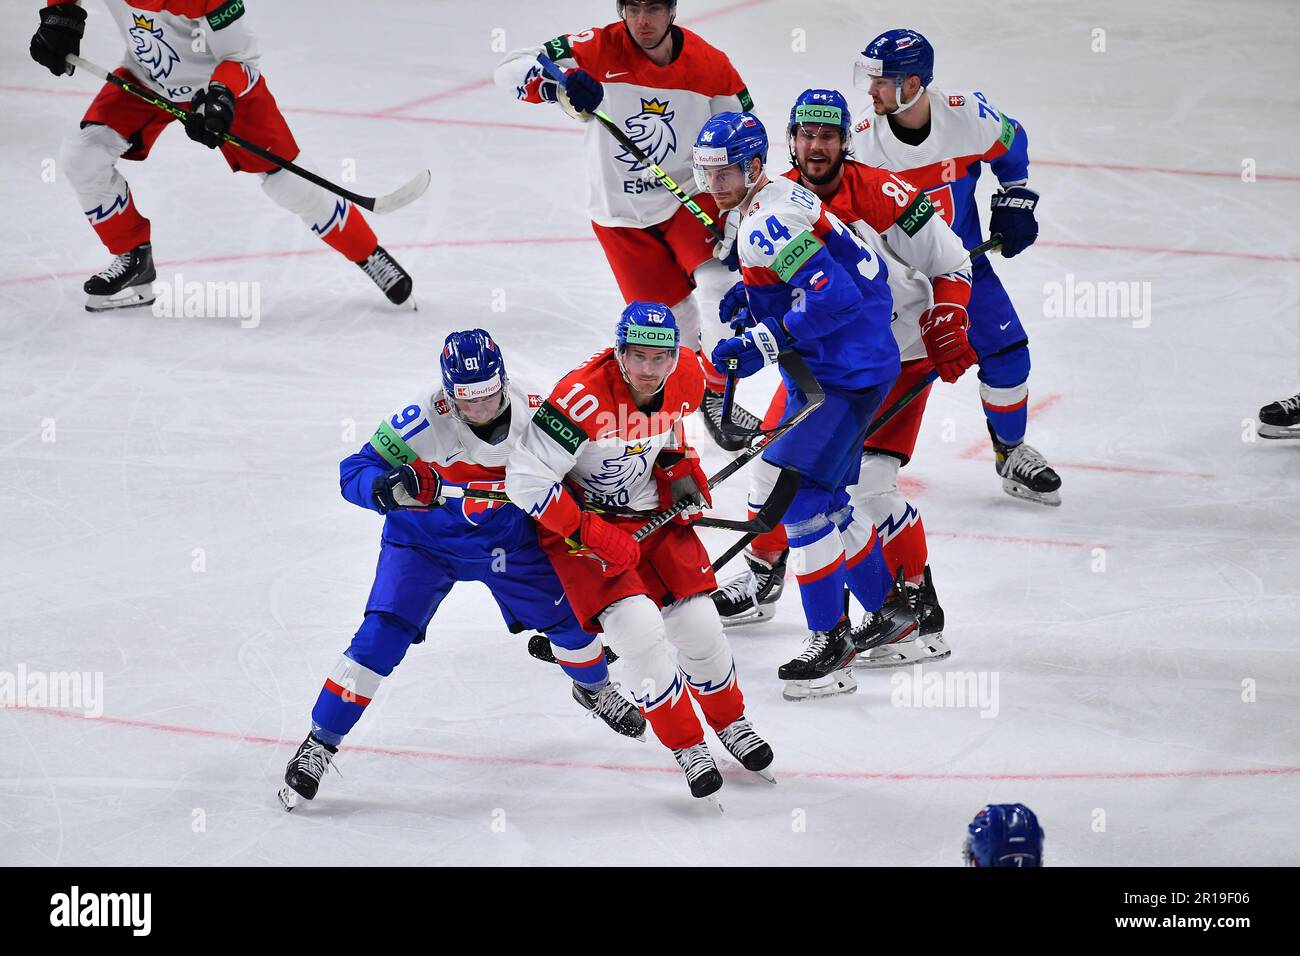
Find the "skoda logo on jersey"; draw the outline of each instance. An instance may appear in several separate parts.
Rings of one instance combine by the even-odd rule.
[[[147,69],[154,80],[160,80],[169,77],[174,67],[179,61],[180,57],[172,46],[165,41],[163,28],[155,26],[152,19],[136,14],[128,33],[133,43],[133,54],[139,63]]]
[[[660,101],[656,98],[649,100],[641,98],[641,111],[625,120],[624,125],[633,143],[656,165],[662,165],[670,154],[676,150],[677,138],[672,122],[676,114],[669,109],[669,100]],[[615,157],[629,166],[629,172],[641,172],[648,168],[625,149]]]

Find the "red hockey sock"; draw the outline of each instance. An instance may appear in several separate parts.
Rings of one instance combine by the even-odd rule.
[[[883,546],[886,562],[892,574],[897,574],[898,568],[902,568],[906,578],[914,583],[921,580],[928,558],[928,549],[922,520],[918,512],[909,505],[907,519],[903,525]]]
[[[650,710],[641,709],[656,736],[665,747],[673,750],[689,748],[703,741],[703,730],[692,706],[689,694],[681,694],[667,700]]]
[[[767,559],[769,555],[776,556],[788,548],[788,538],[784,526],[779,524],[772,531],[756,536],[750,546],[750,551],[757,556]],[[748,516],[752,519],[756,513],[751,511]]]
[[[151,229],[149,220],[141,215],[135,205],[133,195],[128,188],[124,207],[105,216],[91,216],[90,221],[93,228],[110,253],[114,255],[120,255],[150,241]]]
[[[326,243],[341,253],[351,262],[361,262],[367,259],[378,244],[377,237],[360,211],[353,204],[348,203],[346,212],[339,223],[321,236]]]
[[[702,693],[692,684],[690,688],[691,694],[698,703],[707,723],[715,732],[720,731],[744,715],[744,699],[733,672],[731,682],[721,690],[710,693]]]

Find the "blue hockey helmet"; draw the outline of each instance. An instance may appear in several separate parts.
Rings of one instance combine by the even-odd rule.
[[[910,29],[894,29],[885,32],[873,39],[859,55],[855,65],[854,86],[869,92],[873,79],[884,77],[891,78],[897,91],[898,107],[892,112],[900,113],[914,105],[933,79],[934,51],[928,40],[918,32]],[[920,79],[921,89],[910,101],[903,102],[902,87],[906,77],[916,75]]]
[[[968,832],[963,849],[965,865],[979,867],[1042,867],[1044,834],[1033,811],[1024,804],[990,804],[980,810],[968,826]]]
[[[712,116],[700,129],[693,148],[694,169],[697,183],[702,190],[709,191],[712,183],[710,171],[737,165],[744,171],[746,187],[752,187],[757,180],[751,181],[749,173],[750,162],[756,156],[764,166],[766,164],[769,144],[766,129],[758,118],[751,112],[722,112]]]
[[[799,95],[791,109],[787,132],[792,136],[796,126],[804,124],[817,124],[835,126],[840,128],[843,139],[847,142],[850,134],[850,113],[847,101],[840,91],[825,89],[808,89]]]
[[[669,348],[673,350],[673,358],[664,377],[664,383],[676,368],[681,336],[676,318],[668,306],[660,303],[634,301],[625,308],[617,323],[615,331],[615,355],[624,378],[630,382],[623,358],[624,351],[629,345],[656,348]]]
[[[455,400],[476,400],[500,393],[501,398],[497,413],[503,410],[509,403],[508,380],[504,359],[500,349],[488,332],[480,329],[453,332],[447,336],[440,358],[441,375],[445,392],[457,417],[462,417]]]

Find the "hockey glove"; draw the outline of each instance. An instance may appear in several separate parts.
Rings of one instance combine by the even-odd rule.
[[[989,233],[1002,235],[1001,251],[1004,257],[1012,257],[1023,251],[1035,241],[1038,235],[1038,226],[1035,216],[1035,212],[1039,194],[1021,185],[996,192],[992,198]]]
[[[632,535],[591,511],[584,511],[581,515],[579,528],[575,536],[581,549],[578,553],[589,553],[601,562],[606,576],[612,576],[635,569],[640,561],[640,545]]]
[[[733,211],[723,216],[723,237],[715,241],[712,251],[713,257],[721,262],[732,272],[738,272],[740,268],[739,255],[736,246],[736,238],[741,217],[739,212]]]
[[[555,102],[571,117],[586,122],[591,120],[593,112],[603,99],[603,87],[597,79],[585,71],[576,69],[566,72],[566,83],[562,85],[547,77],[543,78],[537,91],[544,101]]]
[[[382,515],[392,511],[412,509],[424,510],[432,506],[440,506],[446,502],[441,495],[441,478],[426,461],[417,460],[413,463],[400,466],[373,480],[371,492],[376,508]]]
[[[969,342],[967,332],[969,324],[966,309],[958,304],[939,303],[923,313],[919,322],[921,334],[927,354],[935,366],[940,378],[947,383],[955,382],[965,370],[977,362],[977,356]]]
[[[232,124],[235,110],[235,97],[225,85],[214,81],[207,88],[196,93],[190,105],[190,114],[185,121],[185,130],[190,139],[214,149],[221,145]]]
[[[719,319],[722,323],[736,329],[739,322],[740,327],[753,327],[756,323],[749,310],[749,302],[746,288],[743,281],[739,281],[724,295],[719,304]]]
[[[702,518],[704,508],[712,508],[708,478],[703,470],[698,452],[689,447],[682,451],[664,452],[660,454],[653,470],[659,496],[660,510],[667,511],[684,498],[691,500],[692,504],[673,519],[681,524],[689,524]]]
[[[747,377],[776,362],[782,349],[791,341],[778,321],[770,320],[757,325],[749,331],[740,336],[721,340],[711,352],[711,362],[723,375],[733,371],[729,362],[734,358],[736,362],[734,370],[739,378]]]
[[[79,55],[87,13],[83,8],[73,3],[61,3],[44,7],[39,11],[40,25],[31,40],[29,48],[32,58],[55,75],[72,74],[76,69],[64,61],[68,54]]]

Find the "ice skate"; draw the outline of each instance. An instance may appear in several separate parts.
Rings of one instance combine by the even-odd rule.
[[[372,280],[393,304],[401,305],[410,300],[413,284],[411,277],[382,246],[377,246],[368,258],[357,264]],[[411,306],[416,307],[412,299]]]
[[[85,309],[89,312],[100,312],[149,305],[156,301],[153,286],[156,276],[150,243],[144,243],[127,252],[117,255],[107,267],[86,281],[83,287],[87,295]]]
[[[1260,408],[1258,433],[1260,437],[1270,439],[1300,439],[1300,393],[1290,398],[1283,399]]]
[[[878,614],[868,614],[862,625],[853,632],[855,645],[859,654],[853,665],[859,669],[882,669],[945,659],[951,655],[951,649],[943,636],[944,617],[935,592],[930,569],[927,564],[921,584],[912,584],[901,581]]]
[[[814,631],[810,633],[805,649],[797,657],[778,668],[778,677],[787,682],[782,695],[786,700],[795,701],[853,693],[858,687],[849,667],[857,654],[851,639],[848,618],[844,616],[831,631]]]
[[[726,750],[745,768],[761,776],[770,782],[775,783],[776,779],[769,768],[774,756],[770,745],[757,734],[748,720],[743,715],[717,733]]]
[[[643,741],[647,721],[634,704],[620,694],[620,685],[616,682],[610,681],[598,691],[594,692],[587,690],[577,683],[573,684],[573,698],[590,713],[592,717],[598,718],[617,733]]]
[[[1008,445],[1000,441],[990,425],[989,430],[996,456],[995,468],[1002,480],[1003,490],[1010,496],[1033,502],[1051,506],[1058,506],[1062,503],[1059,491],[1061,479],[1037,449],[1023,442],[1015,445]]]
[[[291,811],[302,802],[314,799],[319,787],[321,779],[330,767],[338,748],[325,744],[310,733],[287,765],[285,775],[285,785],[277,794],[286,811]]]
[[[769,563],[748,553],[744,555],[748,568],[725,583],[711,594],[724,627],[730,627],[766,621],[774,617],[775,605],[783,591],[789,549],[787,547],[774,562]]]
[[[701,742],[691,747],[672,751],[674,757],[685,773],[692,796],[698,798],[710,798],[721,812],[721,804],[714,795],[722,787],[723,779],[705,742]]]

